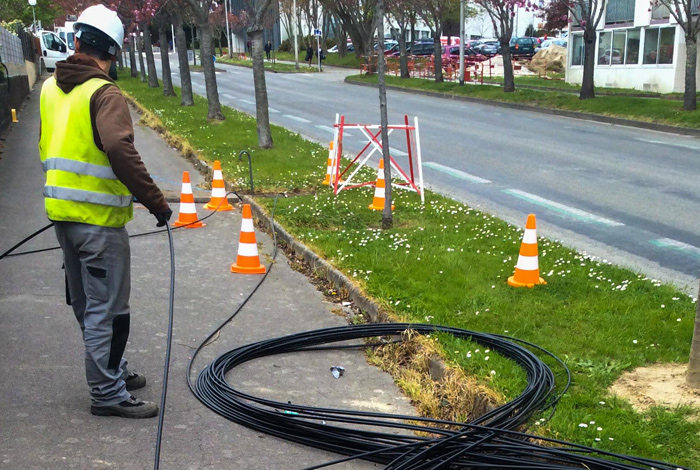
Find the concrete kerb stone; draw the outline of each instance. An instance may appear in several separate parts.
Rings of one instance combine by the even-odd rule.
[[[694,129],[634,120],[573,111],[545,108],[523,104],[502,102],[445,93],[422,90],[417,90],[389,85],[385,85],[388,90],[466,102],[470,102],[492,106],[566,117],[576,119],[592,121],[616,125],[646,129],[651,130],[695,137],[700,137],[700,129]],[[346,76],[345,83],[360,86],[372,87],[376,88],[378,85],[371,83],[364,83],[355,81]]]
[[[274,221],[274,227],[278,237],[298,256],[299,256],[310,266],[314,273],[329,281],[338,289],[344,289],[348,292],[348,296],[358,308],[367,314],[371,322],[375,323],[387,321],[388,316],[377,303],[369,299],[343,274],[307,247],[298,241],[279,224]],[[258,219],[264,221],[267,227],[273,227],[271,219],[262,208],[251,198],[247,196],[242,196],[243,202],[251,205],[253,212]]]

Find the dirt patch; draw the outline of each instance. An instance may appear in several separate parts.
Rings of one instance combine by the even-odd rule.
[[[648,367],[638,368],[632,371],[624,373],[611,387],[611,392],[630,401],[633,407],[638,411],[644,411],[653,406],[662,406],[666,408],[674,408],[680,405],[689,405],[700,410],[700,390],[688,387],[685,383],[685,378],[687,370],[687,364],[655,364]],[[695,419],[700,418],[696,413]]]

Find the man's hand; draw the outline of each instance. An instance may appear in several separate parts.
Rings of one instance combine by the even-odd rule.
[[[157,227],[162,227],[166,225],[170,219],[172,215],[172,210],[168,208],[166,211],[156,214],[154,214],[158,222],[156,226]]]

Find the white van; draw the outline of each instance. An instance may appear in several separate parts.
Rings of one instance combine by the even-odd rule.
[[[67,59],[70,55],[66,43],[56,33],[49,31],[41,31],[41,45],[42,59],[44,63],[44,67],[50,72],[54,71],[56,62]]]
[[[66,22],[64,27],[59,27],[55,29],[61,39],[66,43],[70,55],[75,54],[75,35],[73,29],[74,22]]]

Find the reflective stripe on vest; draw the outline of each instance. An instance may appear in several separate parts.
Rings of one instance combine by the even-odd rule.
[[[95,144],[90,112],[90,101],[95,92],[111,82],[97,78],[93,78],[74,88],[67,95],[58,87],[54,77],[49,77],[42,88],[41,97],[41,111],[42,129],[39,149],[44,170],[46,174],[46,184],[44,190],[46,213],[50,220],[79,222],[110,227],[123,227],[133,216],[132,195],[115,175],[107,157]]]

